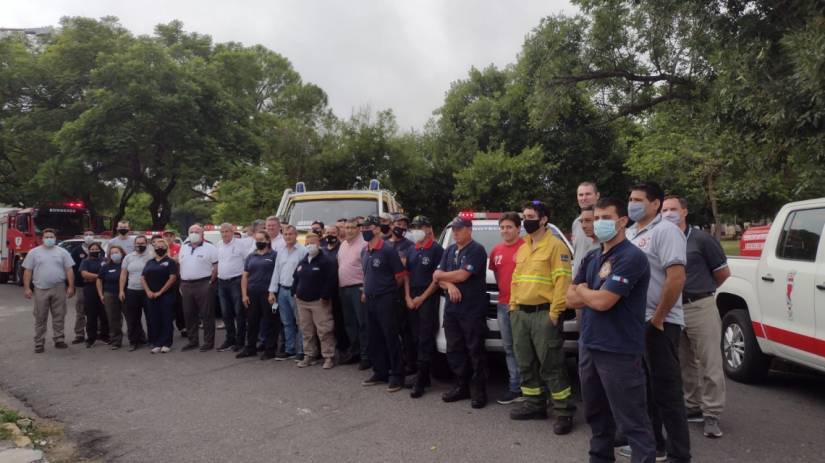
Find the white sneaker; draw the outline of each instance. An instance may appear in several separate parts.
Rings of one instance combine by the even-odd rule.
[[[156,354],[161,352],[161,348],[159,347],[155,347],[150,350],[151,355],[152,354]]]
[[[161,354],[162,353],[168,353],[172,350],[168,347],[165,346],[160,349]]]

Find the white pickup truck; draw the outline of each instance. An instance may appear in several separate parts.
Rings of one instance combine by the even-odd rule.
[[[825,372],[825,240],[821,240],[825,223],[825,198],[787,204],[779,212],[769,231],[760,258],[734,257],[728,259],[732,275],[719,289],[716,298],[722,321],[722,346],[725,372],[731,379],[742,382],[754,382],[766,377],[773,357]]]

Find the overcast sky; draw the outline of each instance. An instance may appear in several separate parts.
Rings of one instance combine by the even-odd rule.
[[[125,27],[137,34],[151,34],[154,25],[178,19],[184,22],[186,30],[211,35],[216,42],[237,41],[249,45],[259,43],[287,57],[306,81],[315,83],[327,92],[331,106],[338,117],[348,117],[354,110],[366,106],[375,111],[389,108],[393,110],[402,129],[420,129],[443,102],[444,94],[452,81],[465,77],[470,66],[505,65],[514,61],[526,35],[547,15],[561,13],[573,14],[577,10],[566,0],[370,0],[330,1],[296,0],[226,1],[141,0],[135,1],[75,0],[0,0],[0,27],[37,27],[57,24],[61,16],[117,16]]]

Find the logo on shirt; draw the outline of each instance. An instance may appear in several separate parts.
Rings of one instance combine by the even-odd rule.
[[[610,261],[605,261],[601,268],[599,272],[599,278],[604,279],[608,277],[612,271],[612,265],[611,265]]]
[[[616,281],[624,284],[628,284],[630,283],[629,280],[623,277],[617,275],[613,275],[611,279],[614,281]]]
[[[381,263],[380,259],[376,258],[372,260],[372,265],[375,269],[376,268],[380,267]]]
[[[570,262],[571,259],[569,255],[563,254],[560,257],[561,261],[564,262]]]
[[[429,266],[431,262],[429,257],[427,256],[423,256],[421,259],[421,264],[424,266]]]
[[[470,265],[467,265],[466,268],[467,271],[472,272],[474,271],[474,267],[471,263]]]
[[[497,266],[500,266],[502,262],[503,258],[503,256],[499,254],[495,256],[494,264]]]
[[[650,241],[650,237],[645,236],[647,237],[640,238],[636,243],[637,247],[641,249],[645,249],[649,243]]]
[[[160,265],[164,267],[168,267],[169,266],[169,262],[162,262]]]

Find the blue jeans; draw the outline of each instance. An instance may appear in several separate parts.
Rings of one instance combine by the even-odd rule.
[[[352,286],[344,287],[340,289],[340,294],[345,324],[350,343],[350,354],[359,355],[361,361],[369,360],[369,337],[366,305],[360,301],[362,285]]]
[[[242,303],[240,283],[240,278],[232,280],[218,280],[218,295],[220,303],[221,313],[225,326],[225,330],[226,340],[228,344],[243,346],[246,334],[246,322],[244,314],[242,310]]]
[[[289,289],[281,287],[278,292],[277,299],[279,315],[284,328],[285,346],[285,351],[290,354],[303,354],[303,338],[301,330],[298,327],[298,318],[297,305]]]
[[[497,304],[497,315],[499,323],[499,328],[508,372],[509,384],[509,390],[514,393],[521,394],[521,379],[513,348],[513,338],[508,309],[510,305],[504,304]]]

